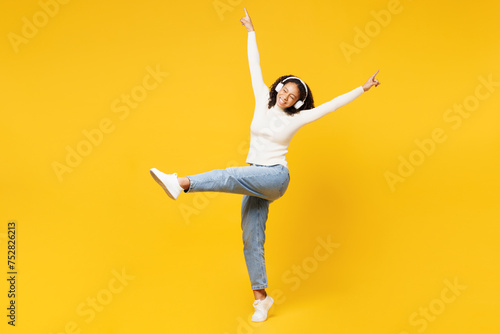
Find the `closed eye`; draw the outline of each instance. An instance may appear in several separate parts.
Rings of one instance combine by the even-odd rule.
[[[295,99],[295,95],[291,94],[290,97],[293,99]],[[288,91],[285,87],[284,89],[284,92],[287,93],[288,93]]]

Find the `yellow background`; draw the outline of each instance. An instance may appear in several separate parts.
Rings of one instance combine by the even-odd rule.
[[[6,223],[14,219],[18,227],[17,327],[7,326],[7,280],[0,279],[1,333],[359,333],[499,333],[499,245],[500,89],[497,85],[455,130],[444,118],[449,108],[473,99],[481,77],[500,82],[499,3],[492,1],[334,1],[220,1],[218,10],[212,1],[69,1],[22,43],[14,47],[8,36],[21,35],[25,20],[44,23],[41,3],[24,0],[0,4],[1,138],[1,229],[2,277],[6,277]],[[240,194],[182,194],[174,203],[148,174],[152,166],[171,174],[188,175],[245,163],[254,104],[246,53],[247,33],[239,21],[245,5],[254,22],[265,82],[269,85],[280,75],[297,74],[309,84],[318,105],[363,84],[378,68],[381,84],[343,108],[302,129],[292,141],[288,158],[291,180],[286,196],[271,204],[267,228],[266,257],[271,294],[278,300],[266,323],[255,325],[249,321],[253,299],[243,257],[240,226]],[[403,182],[397,182],[392,190],[384,174],[397,172],[401,156],[407,159],[418,147],[414,141],[428,139],[437,127],[447,136]],[[67,146],[73,149],[87,141],[83,131],[96,130],[104,119],[112,128],[73,169],[58,178],[53,163],[66,164]],[[128,114],[116,112],[111,103],[142,85],[150,67],[169,74]],[[346,58],[340,46],[355,45],[357,31],[376,27],[359,51]],[[318,238],[340,245],[326,258],[317,259]],[[388,11],[394,5],[398,10],[384,27],[377,23],[372,12]],[[105,301],[91,320],[89,300]],[[454,295],[445,282],[458,282],[463,289]],[[121,287],[114,274],[123,270],[128,278]]]

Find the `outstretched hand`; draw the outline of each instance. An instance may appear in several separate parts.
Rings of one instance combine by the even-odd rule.
[[[246,28],[248,32],[254,31],[253,25],[251,20],[246,9],[247,8],[244,8],[245,12],[245,17],[241,18],[240,21],[245,28]]]
[[[375,79],[376,74],[380,71],[378,69],[377,72],[370,77],[367,81],[362,87],[363,87],[364,91],[368,91],[372,86],[378,87],[377,86],[381,84],[380,83],[377,79]]]

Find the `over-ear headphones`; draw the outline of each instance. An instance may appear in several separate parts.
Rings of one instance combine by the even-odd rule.
[[[296,79],[300,81],[303,85],[305,89],[306,93],[306,95],[304,99],[303,100],[299,100],[294,104],[295,109],[298,109],[303,106],[304,103],[307,98],[308,94],[308,90],[306,85],[301,79],[297,77],[292,76],[287,78],[286,78],[276,86],[275,90],[278,92],[281,90],[284,85],[284,82],[288,80],[289,79]]]

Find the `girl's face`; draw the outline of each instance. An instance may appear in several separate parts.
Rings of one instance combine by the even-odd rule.
[[[296,84],[292,82],[288,82],[290,83],[286,83],[278,93],[276,103],[281,109],[285,109],[290,107],[294,105],[298,100],[300,96],[300,92],[298,87],[297,84]]]

